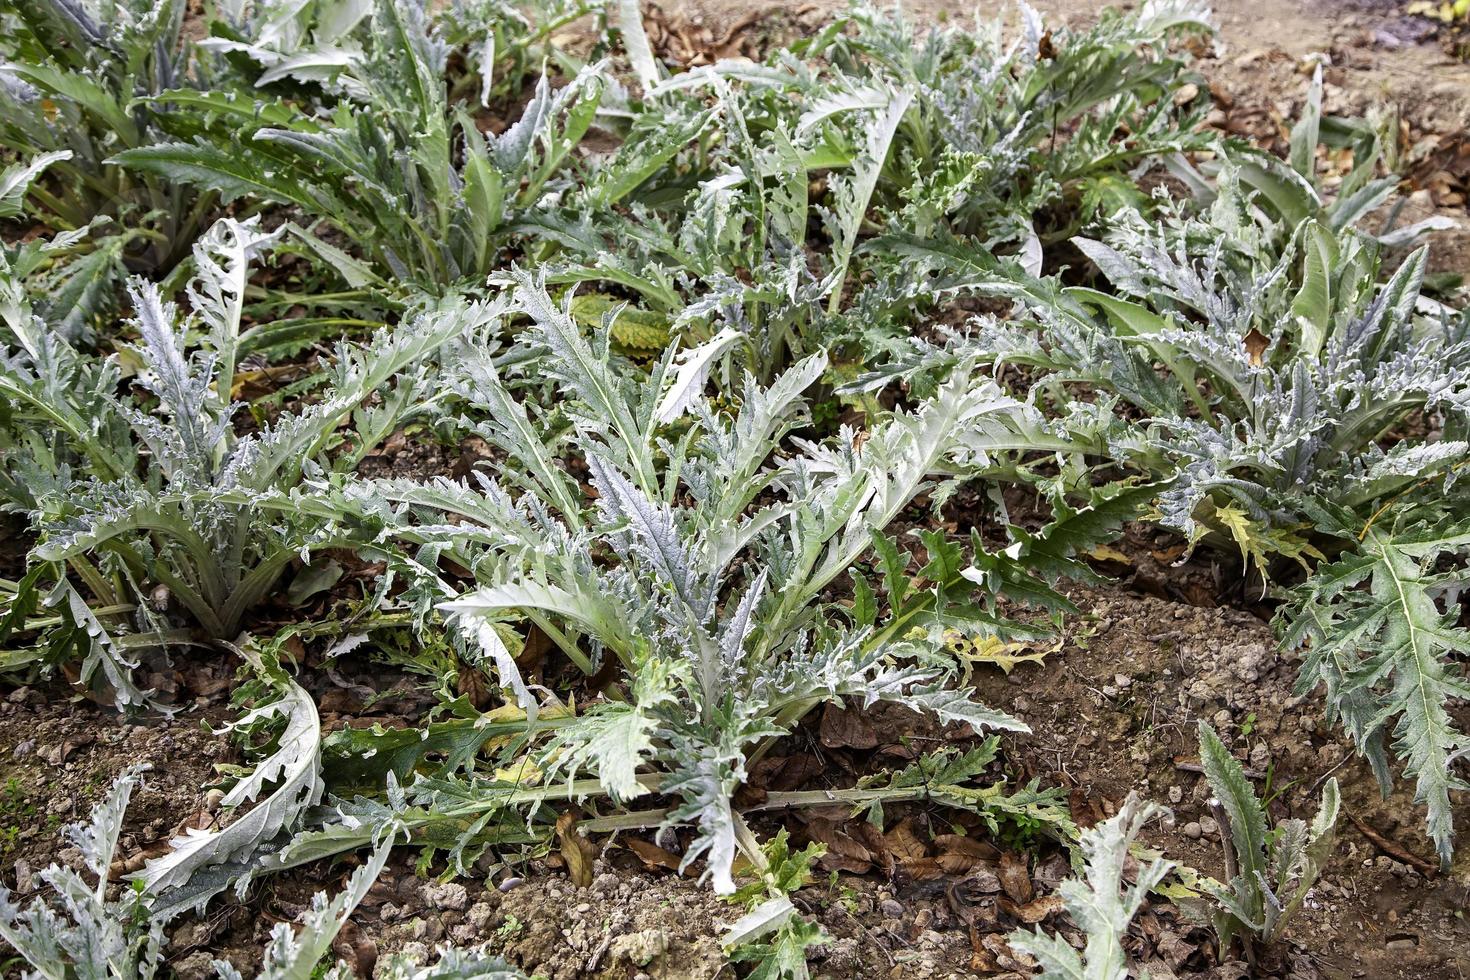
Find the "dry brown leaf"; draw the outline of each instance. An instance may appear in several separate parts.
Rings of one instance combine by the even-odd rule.
[[[1036,965],[1036,961],[1028,955],[1015,950],[1011,947],[1002,933],[991,933],[984,936],[981,941],[984,948],[992,954],[1001,968],[1025,972],[1028,976]]]
[[[490,707],[493,702],[492,695],[492,687],[480,670],[461,663],[457,675],[456,690],[458,694],[465,696],[471,705],[478,711],[484,711]]]
[[[806,785],[823,771],[824,765],[811,753],[798,753],[790,756],[766,756],[751,764],[746,785],[763,790],[782,792],[794,790]]]
[[[593,879],[593,863],[598,855],[598,848],[592,842],[587,840],[576,827],[577,818],[575,814],[569,811],[561,814],[556,821],[555,830],[559,843],[559,852],[566,863],[569,876],[573,883],[580,887],[590,886]]]
[[[941,851],[961,853],[989,862],[999,861],[1002,851],[989,841],[961,834],[944,834],[936,837],[934,843]]]
[[[937,858],[925,857],[902,862],[903,871],[912,879],[916,881],[930,881],[944,877],[946,873]]]
[[[980,859],[974,856],[960,852],[949,851],[940,853],[936,859],[939,865],[947,874],[956,875],[964,875],[973,869],[980,863]]]
[[[1169,548],[1150,551],[1152,555],[1159,563],[1171,564],[1185,554],[1188,546],[1185,544],[1180,544]]]
[[[929,857],[928,849],[913,830],[911,819],[905,818],[883,835],[887,849],[900,861],[906,864]]]
[[[971,970],[979,974],[994,974],[999,972],[1001,968],[994,955],[987,950],[981,948],[974,951],[970,963]]]
[[[1183,936],[1176,933],[1170,932],[1161,938],[1156,944],[1156,953],[1173,969],[1179,969],[1198,948],[1197,944],[1191,942]]]
[[[829,857],[838,856],[863,863],[863,871],[873,863],[873,854],[868,848],[850,836],[832,820],[821,818],[809,820],[806,830],[812,839],[827,846]]]
[[[1064,854],[1058,853],[1038,865],[1033,872],[1033,883],[1041,885],[1054,891],[1064,880],[1071,876],[1071,868],[1067,858]]]
[[[663,868],[678,873],[681,861],[679,857],[671,852],[650,842],[637,838],[629,838],[623,842],[627,848],[635,853],[647,868]]]
[[[372,976],[378,956],[377,944],[360,930],[357,923],[350,920],[344,924],[332,944],[332,949],[338,960],[346,962],[351,969],[351,976]]]
[[[1253,326],[1250,331],[1244,336],[1242,342],[1247,352],[1250,363],[1254,366],[1261,366],[1263,362],[1263,356],[1270,343],[1270,338],[1260,332]]]
[[[1002,888],[1008,897],[1020,906],[1032,901],[1033,887],[1026,857],[1014,851],[1007,851],[1002,854],[999,866],[998,873]]]
[[[937,837],[934,844],[941,850],[938,859],[941,867],[949,874],[983,873],[996,880],[996,886],[988,891],[1000,891],[1000,886],[994,874],[995,863],[1001,854],[998,848],[986,841],[962,835],[950,834]]]
[[[1079,787],[1074,787],[1069,790],[1068,797],[1069,811],[1074,823],[1081,829],[1089,829],[1104,819],[1106,815],[1102,809],[1100,801]]]
[[[818,860],[818,866],[825,872],[840,872],[854,874],[865,874],[873,871],[873,863],[869,860],[861,860],[843,855],[839,853],[829,851],[821,856]]]
[[[827,748],[843,748],[871,749],[878,745],[877,735],[870,721],[859,711],[845,709],[829,702],[824,709],[819,728],[821,742]]]
[[[1063,910],[1064,903],[1061,897],[1053,894],[1037,898],[1030,902],[1023,905],[1017,905],[1007,910],[1024,924],[1035,924],[1041,922],[1051,915]]]
[[[1002,884],[996,866],[988,863],[975,866],[970,869],[964,881],[965,890],[973,894],[994,894],[1002,891]]]
[[[894,875],[897,865],[896,858],[882,832],[875,826],[866,820],[848,818],[840,823],[843,831],[866,848],[871,854],[871,860],[874,868],[890,878]]]

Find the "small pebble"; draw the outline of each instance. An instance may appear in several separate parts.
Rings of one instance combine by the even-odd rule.
[[[15,863],[16,894],[24,895],[34,890],[35,886],[34,874],[28,861],[21,859]]]
[[[902,905],[893,899],[888,899],[881,902],[879,906],[879,910],[885,918],[891,918],[896,919],[901,917],[904,910]]]
[[[1202,835],[1202,828],[1200,823],[1192,821],[1185,824],[1183,829],[1185,836],[1191,839],[1199,839]]]
[[[432,882],[423,887],[423,897],[426,903],[435,909],[461,911],[468,907],[468,893],[465,885],[455,882],[442,883]]]
[[[1171,804],[1177,805],[1182,801],[1183,795],[1182,787],[1178,785],[1171,785],[1168,789],[1168,798]]]
[[[478,933],[483,932],[488,926],[494,915],[494,909],[488,903],[480,902],[472,906],[467,912],[466,924],[472,928]]]
[[[1216,820],[1210,817],[1203,817],[1199,822],[1199,826],[1202,834],[1213,837],[1219,833],[1219,826]]]

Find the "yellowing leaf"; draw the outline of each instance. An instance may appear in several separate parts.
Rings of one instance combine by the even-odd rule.
[[[497,768],[492,775],[493,780],[527,787],[539,785],[543,775],[542,770],[528,758],[523,758],[505,767]]]
[[[1007,675],[1020,663],[1027,662],[1042,663],[1045,657],[1061,648],[1062,642],[1060,638],[1053,644],[1043,649],[1038,649],[1026,642],[1007,642],[993,636],[974,636],[968,637],[956,630],[948,630],[945,635],[945,642],[949,650],[968,664],[986,663],[1000,667]]]
[[[1241,508],[1232,503],[1216,509],[1213,518],[1235,541],[1241,552],[1243,561],[1249,564],[1254,563],[1264,577],[1269,559],[1273,555],[1282,555],[1296,561],[1309,571],[1311,567],[1307,557],[1325,561],[1325,555],[1308,541],[1290,529],[1264,527],[1255,521]]]
[[[487,725],[524,720],[526,716],[525,710],[514,702],[509,702],[498,707],[482,713],[477,723],[481,725]],[[538,719],[545,720],[575,716],[575,704],[543,706],[538,713]],[[488,753],[507,744],[520,735],[504,735],[487,740],[482,748],[482,752]]]
[[[618,310],[611,327],[613,341],[627,352],[649,354],[663,350],[670,341],[670,328],[668,318],[660,314],[639,309],[614,296],[600,293],[583,293],[573,297],[571,304],[571,316],[580,325],[590,328],[600,327],[604,317]]]
[[[1132,560],[1129,556],[1117,549],[1107,544],[1101,544],[1094,547],[1087,552],[1088,557],[1101,561],[1110,561],[1128,565],[1132,565]]]

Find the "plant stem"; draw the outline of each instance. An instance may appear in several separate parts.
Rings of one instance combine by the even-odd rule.
[[[1239,866],[1233,843],[1232,823],[1228,814],[1219,800],[1211,799],[1209,804],[1212,814],[1218,825],[1221,839],[1227,882],[1235,881],[1239,874]],[[1256,960],[1252,937],[1248,929],[1241,931],[1240,936],[1243,948],[1248,962],[1254,971]]]

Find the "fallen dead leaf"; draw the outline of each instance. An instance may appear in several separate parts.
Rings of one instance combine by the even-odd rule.
[[[1019,663],[1043,663],[1046,656],[1060,649],[1062,645],[1061,638],[1041,648],[1033,643],[1016,641],[1008,642],[994,636],[981,636],[967,637],[956,630],[950,630],[944,635],[947,648],[969,664],[986,663],[999,667],[1007,676]]]
[[[1037,898],[1023,905],[1014,905],[1005,910],[1025,924],[1035,924],[1041,922],[1050,916],[1063,910],[1064,903],[1061,897],[1053,894]]]
[[[873,852],[849,835],[834,821],[826,818],[814,818],[807,822],[806,831],[813,841],[826,845],[827,851],[819,861],[823,869],[861,873],[870,871],[874,863]]]
[[[871,722],[860,711],[844,708],[829,702],[824,709],[819,728],[822,745],[829,748],[844,748],[870,749],[877,746],[878,738]]]
[[[671,852],[650,842],[637,838],[630,838],[623,842],[627,848],[635,853],[647,868],[662,868],[670,871],[679,872],[680,858]]]
[[[1152,550],[1151,553],[1155,560],[1161,563],[1167,564],[1171,564],[1185,554],[1188,546],[1185,544],[1178,545],[1164,549]]]
[[[993,955],[1000,968],[1024,972],[1028,977],[1035,967],[1036,961],[1028,955],[1012,949],[1002,933],[991,933],[984,936],[981,941],[984,948]]]
[[[1087,829],[1094,826],[1106,817],[1099,800],[1078,787],[1074,787],[1069,790],[1068,797],[1069,811],[1074,823],[1081,829]]]
[[[929,857],[928,850],[912,829],[912,821],[906,817],[884,835],[886,846],[896,859],[906,864]]]
[[[347,963],[355,976],[372,976],[378,957],[378,949],[376,943],[360,930],[356,922],[350,921],[344,923],[331,948],[339,960]]]
[[[1002,885],[996,865],[985,864],[972,867],[964,880],[964,886],[970,892],[980,894],[995,894],[1002,891]]]
[[[746,785],[761,789],[780,792],[794,790],[806,785],[823,771],[823,764],[811,753],[799,753],[789,756],[766,756],[751,765]]]
[[[998,873],[1003,890],[1012,901],[1020,905],[1030,902],[1033,896],[1033,887],[1026,857],[1014,851],[1005,851],[1001,857]]]
[[[598,855],[598,848],[590,841],[586,839],[576,827],[577,818],[575,814],[569,811],[559,816],[554,829],[559,842],[559,852],[566,863],[569,876],[575,885],[582,887],[590,886],[593,879],[592,869],[593,863]]]
[[[936,837],[934,843],[943,852],[962,853],[987,862],[997,862],[1002,854],[1000,849],[986,840],[961,834],[945,834]]]
[[[492,687],[480,670],[465,664],[461,663],[457,675],[456,690],[458,694],[465,696],[475,709],[483,712],[493,704]]]
[[[1198,948],[1196,943],[1191,942],[1179,934],[1171,932],[1163,936],[1156,944],[1156,953],[1173,969],[1179,969]]]
[[[946,874],[957,875],[964,875],[976,869],[981,863],[980,859],[974,856],[960,852],[949,851],[940,853],[935,859]]]
[[[1058,853],[1037,866],[1033,873],[1033,883],[1041,885],[1051,890],[1055,890],[1062,882],[1071,876],[1071,868],[1066,856]]]

